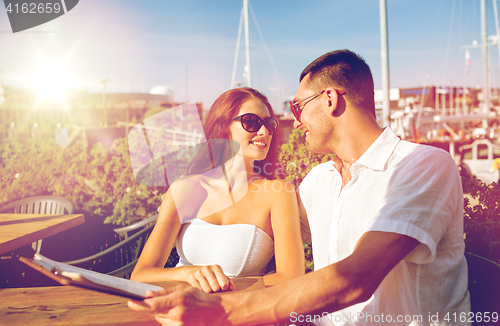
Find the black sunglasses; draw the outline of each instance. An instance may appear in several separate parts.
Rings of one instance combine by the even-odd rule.
[[[279,123],[277,119],[273,117],[268,117],[262,120],[258,115],[251,113],[247,113],[232,119],[235,120],[239,120],[243,128],[248,132],[256,132],[261,129],[262,125],[264,125],[268,131],[271,136],[276,132]]]

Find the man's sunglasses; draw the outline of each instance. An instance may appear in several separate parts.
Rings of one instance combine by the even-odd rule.
[[[268,117],[262,120],[258,115],[251,113],[247,113],[232,119],[240,121],[242,127],[248,132],[256,132],[261,129],[262,125],[264,125],[268,131],[270,135],[273,135],[276,131],[278,127],[278,120],[273,117]]]
[[[300,122],[300,118],[303,107],[309,102],[306,102],[302,108],[298,105],[301,103],[307,100],[312,100],[318,96],[325,92],[325,90],[324,90],[317,93],[303,99],[296,102],[294,102],[290,101],[290,106],[293,114],[295,118],[298,122]],[[339,95],[341,95],[345,94],[345,91],[335,90]]]

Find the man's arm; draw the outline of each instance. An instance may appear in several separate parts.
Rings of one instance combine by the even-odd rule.
[[[145,310],[154,313],[159,321],[166,325],[167,320],[183,321],[182,325],[191,325],[201,322],[205,325],[250,325],[289,320],[291,311],[298,315],[313,314],[320,314],[324,312],[333,312],[369,299],[387,274],[410,252],[418,245],[418,241],[407,236],[394,233],[372,231],[364,234],[358,242],[352,255],[341,261],[319,270],[263,290],[230,294],[219,296],[208,295],[194,289],[186,288],[176,291],[164,291],[159,294],[168,294],[153,297],[140,302],[130,302],[129,307],[136,310]]]

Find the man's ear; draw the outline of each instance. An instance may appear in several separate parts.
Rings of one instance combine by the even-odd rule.
[[[339,117],[345,110],[345,105],[343,105],[343,102],[339,100],[340,95],[339,94],[335,89],[331,88],[326,88],[325,93],[328,99],[328,107],[332,116]]]
[[[337,104],[337,99],[338,101],[337,95],[338,95],[336,91],[333,89],[328,88],[325,90],[325,94],[328,100],[328,107],[332,114],[336,110]]]

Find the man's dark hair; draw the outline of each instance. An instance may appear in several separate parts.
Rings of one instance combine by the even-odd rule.
[[[300,76],[300,82],[308,74],[310,74],[310,87],[318,92],[328,87],[334,87],[345,92],[348,99],[356,108],[368,111],[375,116],[374,89],[373,78],[369,67],[361,56],[347,49],[343,49],[327,53],[316,59],[303,70]]]

